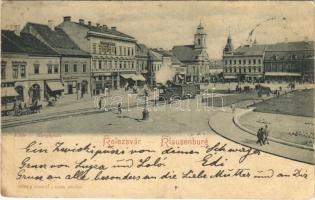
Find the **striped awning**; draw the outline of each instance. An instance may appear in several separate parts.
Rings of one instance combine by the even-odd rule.
[[[265,72],[265,76],[301,76],[301,74],[299,73],[283,72]]]
[[[136,81],[145,81],[145,77],[144,79],[143,75],[139,74],[137,75],[133,75],[131,78]]]
[[[47,85],[51,91],[63,91],[64,89],[63,84],[62,86],[61,82],[55,82],[49,81],[48,80]]]
[[[121,74],[120,76],[126,79],[128,79],[133,78],[131,77],[135,74]]]
[[[237,79],[237,77],[236,76],[228,75],[223,77],[225,78],[223,79]]]

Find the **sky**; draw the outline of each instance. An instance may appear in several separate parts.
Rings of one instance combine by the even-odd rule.
[[[159,1],[149,2],[137,2],[133,1],[127,2],[120,1],[116,2],[92,1],[88,2],[82,1],[51,1],[47,2],[41,1],[2,1],[1,29],[9,29],[14,25],[19,25],[22,27],[28,22],[47,24],[48,20],[53,20],[56,25],[62,22],[64,16],[71,16],[73,21],[77,21],[81,18],[86,21],[92,21],[92,24],[100,23],[109,26],[116,26],[118,30],[136,38],[138,42],[146,44],[149,48],[161,48],[170,49],[176,45],[186,45],[193,44],[194,34],[199,23],[202,23],[207,34],[207,48],[210,59],[222,58],[222,50],[225,46],[227,37],[230,31],[234,48],[246,43],[249,33],[257,24],[262,24],[253,32],[253,39],[256,38],[257,42],[261,44],[288,41],[296,41],[305,39],[314,40],[315,33],[314,28],[315,11],[314,3],[310,2],[278,2],[246,2],[234,1],[207,2],[193,1],[183,2],[179,1],[163,2]]]

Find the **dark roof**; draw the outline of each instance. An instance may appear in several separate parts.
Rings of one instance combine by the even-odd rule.
[[[154,51],[162,55],[163,56],[168,57],[172,57],[173,55],[170,51],[160,48],[155,48],[151,50]]]
[[[43,43],[39,40],[30,34],[21,32],[20,36],[16,35],[14,31],[6,30],[2,30],[1,33],[1,49],[3,52],[14,53],[24,53],[28,54],[45,55],[59,55],[54,51],[48,47]]]
[[[194,45],[186,45],[182,46],[174,46],[171,52],[182,62],[189,61],[196,61],[202,50],[200,49],[194,49]]]
[[[174,55],[173,54],[171,60],[173,65],[174,64],[182,65],[184,63],[180,62],[180,60]]]
[[[314,41],[308,41],[310,42],[302,41],[297,41],[295,42],[285,42],[272,44],[268,45],[266,51],[294,51],[309,50],[313,50],[314,52]]]
[[[90,55],[86,52],[80,49],[70,38],[62,29],[55,27],[55,30],[53,30],[47,25],[32,23],[28,23],[26,26],[26,29],[29,25],[30,26],[36,30],[36,31],[43,39],[46,42],[59,53],[63,55],[82,56],[87,56]]]
[[[255,56],[263,55],[265,50],[267,46],[268,45],[251,45],[253,46],[245,45],[247,46],[243,46],[239,47],[233,51],[234,56],[235,55],[239,55],[246,56],[248,55]]]
[[[303,41],[299,41],[297,42],[285,42],[273,44],[268,45],[266,49],[265,56],[265,60],[289,60],[293,59],[310,58],[314,56],[314,41],[308,41],[310,42]]]
[[[91,25],[75,22],[73,22],[79,25],[89,29],[91,31],[97,32],[100,33],[110,34],[116,36],[125,37],[131,39],[135,39],[135,38],[131,36],[116,30],[111,29],[111,28],[100,26],[99,27]]]
[[[245,55],[243,56],[250,55],[263,55],[265,52],[265,58],[269,60],[270,56],[275,55],[277,54],[278,58],[280,58],[287,59],[285,58],[293,54],[291,53],[296,51],[295,55],[302,56],[310,56],[300,51],[314,51],[314,41],[308,41],[310,42],[303,41],[300,41],[296,42],[286,42],[271,44],[254,45],[250,46],[249,45],[245,46],[242,46],[238,48],[233,51],[233,55]],[[279,53],[274,53],[274,52],[278,52]],[[267,52],[272,52],[270,53]],[[290,53],[287,52],[292,52]]]

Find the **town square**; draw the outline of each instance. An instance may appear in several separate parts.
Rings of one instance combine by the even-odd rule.
[[[5,10],[1,34],[1,133],[19,135],[31,133],[39,135],[52,134],[62,135],[93,134],[128,136],[137,134],[142,135],[206,135],[219,142],[223,141],[233,145],[250,147],[272,155],[308,164],[314,164],[314,42],[313,38],[314,32],[313,22],[300,13],[311,12],[305,6],[305,11],[293,12],[294,8],[288,4],[287,12],[270,11],[266,9],[256,17],[251,13],[245,16],[240,12],[235,11],[226,16],[207,10],[204,2],[190,8],[183,6],[183,10],[188,11],[177,18],[168,11],[174,4],[161,4],[157,2],[148,6],[155,15],[140,9],[144,17],[129,17],[127,4],[112,3],[113,8],[119,6],[124,12],[114,14],[109,11],[97,13],[97,17],[91,13],[84,13],[66,6],[55,13],[38,19],[30,14],[35,11],[36,7],[30,8],[22,19],[11,19],[10,14],[20,3],[4,4]],[[41,8],[38,12],[43,12],[56,7],[48,3],[46,8]],[[195,8],[201,10],[199,14],[188,12]],[[108,9],[105,4],[99,4],[101,9]],[[225,7],[221,12],[228,12],[229,8]],[[136,4],[130,3],[131,7],[137,9]],[[313,28],[301,30],[301,26]],[[245,26],[243,21],[248,21]]]

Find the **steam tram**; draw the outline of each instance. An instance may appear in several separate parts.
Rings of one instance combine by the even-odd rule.
[[[169,102],[174,100],[178,100],[194,98],[196,97],[196,95],[200,94],[200,84],[192,83],[177,84],[175,83],[169,83],[166,85],[161,85],[157,88],[159,88],[159,100],[162,101],[167,101]]]

